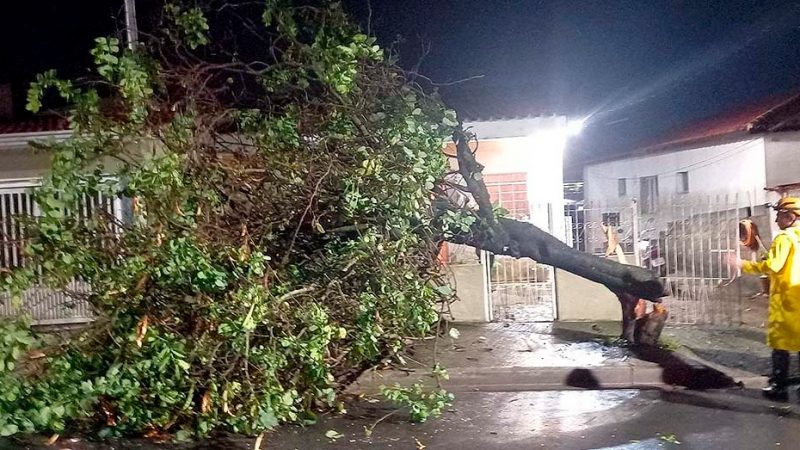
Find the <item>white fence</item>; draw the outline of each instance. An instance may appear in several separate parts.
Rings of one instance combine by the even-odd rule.
[[[746,196],[729,195],[709,196],[677,195],[658,201],[649,214],[643,214],[635,204],[609,205],[589,204],[567,208],[568,240],[575,248],[601,256],[619,258],[620,252],[626,263],[639,265],[650,270],[664,281],[668,295],[663,301],[669,310],[671,323],[688,324],[739,325],[742,321],[743,297],[750,292],[742,292],[741,283],[735,282],[736,274],[727,265],[728,254],[739,255],[738,220],[749,217],[758,224],[768,245],[769,215],[765,206],[747,205]],[[609,248],[608,239],[619,241],[619,247]]]
[[[489,259],[490,267],[490,299],[494,320],[499,321],[532,322],[546,322],[556,319],[556,304],[555,275],[553,267],[541,264],[528,258],[517,258],[501,255],[491,255]],[[486,179],[486,185],[494,203],[508,211],[508,216],[516,219],[535,223],[547,231],[552,233],[553,213],[551,205],[531,203],[528,195],[526,182],[510,179],[494,180]]]
[[[0,293],[0,316],[12,316],[23,312],[29,315],[35,324],[52,325],[86,322],[91,320],[92,315],[90,305],[82,298],[91,290],[88,284],[79,280],[74,280],[62,289],[55,289],[42,285],[37,285],[23,293],[17,305],[8,293]],[[34,181],[0,184],[0,269],[11,270],[29,265],[23,250],[26,244],[21,218],[38,216],[39,210],[30,193],[30,189],[37,185]],[[119,218],[121,213],[121,201],[101,195],[85,197],[79,204],[79,210],[72,212],[81,217],[88,217],[98,211],[103,211],[113,217]]]

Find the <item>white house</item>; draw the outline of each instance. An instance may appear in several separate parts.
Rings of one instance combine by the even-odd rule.
[[[728,255],[734,254],[747,258],[758,258],[758,253],[739,245],[739,221],[746,218],[757,224],[763,247],[768,247],[775,232],[774,212],[765,205],[776,202],[782,195],[800,194],[800,96],[794,96],[713,118],[683,130],[673,137],[624,157],[587,165],[584,169],[584,202],[578,239],[584,250],[602,254],[608,249],[607,241],[618,241],[628,261],[642,265],[664,279],[670,293],[665,301],[674,323],[737,323],[743,317],[736,291],[753,293],[759,287],[745,280],[726,291],[738,274],[727,264]],[[615,235],[612,240],[604,231],[610,228]]]
[[[26,214],[35,213],[36,207],[30,195],[30,189],[38,184],[50,165],[49,156],[34,151],[28,144],[32,141],[44,141],[64,139],[70,135],[66,122],[61,118],[54,116],[45,116],[23,121],[0,120],[0,268],[7,269],[25,265],[21,237],[22,225],[14,218],[18,214]],[[35,323],[44,325],[87,322],[90,316],[89,306],[82,302],[77,302],[60,292],[44,287],[35,287],[26,292],[22,299],[23,304],[33,317]],[[13,315],[14,309],[7,294],[0,294],[0,315]],[[68,287],[73,291],[83,291],[88,287],[78,282],[74,282]],[[0,100],[4,97],[0,91]]]
[[[484,167],[483,178],[493,202],[506,209],[510,217],[531,222],[561,239],[565,237],[563,179],[563,154],[570,131],[566,116],[538,116],[518,118],[466,121],[463,126],[474,132],[478,139],[476,158]],[[472,248],[449,245],[449,258],[456,288],[460,301],[452,304],[453,316],[458,321],[477,321],[504,320],[539,321],[554,320],[556,316],[555,276],[552,268],[538,265],[527,259],[516,260],[509,257],[497,257],[491,266],[485,254],[480,260]],[[447,154],[454,154],[455,148],[451,144],[445,147]]]
[[[625,210],[635,199],[639,214],[645,217],[660,217],[664,215],[663,208],[686,203],[692,199],[707,198],[712,203],[722,202],[721,198],[728,197],[724,203],[753,210],[760,208],[765,215],[764,204],[774,202],[782,195],[800,192],[800,96],[793,97],[702,123],[663,143],[642,149],[629,156],[588,165],[584,169],[584,196],[587,208],[606,209],[606,219],[614,214],[614,208]]]

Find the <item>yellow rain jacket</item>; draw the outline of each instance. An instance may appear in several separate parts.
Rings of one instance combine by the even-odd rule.
[[[766,260],[757,262],[745,261],[741,270],[747,273],[768,275],[770,283],[769,302],[769,314],[767,336],[767,344],[772,348],[795,352],[800,350],[800,227],[790,227],[778,234],[773,241]]]

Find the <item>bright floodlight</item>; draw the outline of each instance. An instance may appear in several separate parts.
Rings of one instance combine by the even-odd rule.
[[[574,136],[579,135],[582,130],[584,126],[585,119],[573,119],[568,121],[567,126],[567,131],[570,136]]]

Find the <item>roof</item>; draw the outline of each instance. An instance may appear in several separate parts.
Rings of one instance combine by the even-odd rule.
[[[567,120],[564,116],[541,116],[537,117],[511,118],[496,120],[488,120],[464,122],[464,127],[476,133],[479,140],[485,140],[522,137],[529,136],[537,132],[546,131],[566,126]]]
[[[753,133],[764,132],[788,131],[800,129],[800,94],[773,96],[712,116],[697,121],[690,126],[684,127],[662,138],[660,143],[654,146],[681,145],[734,133],[745,132]]]
[[[37,116],[33,118],[21,121],[0,122],[0,135],[11,134],[25,134],[43,132],[63,131],[68,129],[68,121],[63,117],[52,115],[45,115],[41,116]]]
[[[695,148],[717,145],[751,139],[758,134],[771,132],[795,131],[800,130],[800,94],[793,94],[773,96],[748,104],[739,106],[723,113],[697,120],[692,123],[669,132],[653,144],[647,145],[624,155],[590,162],[588,165],[599,164],[617,160],[667,153]]]

